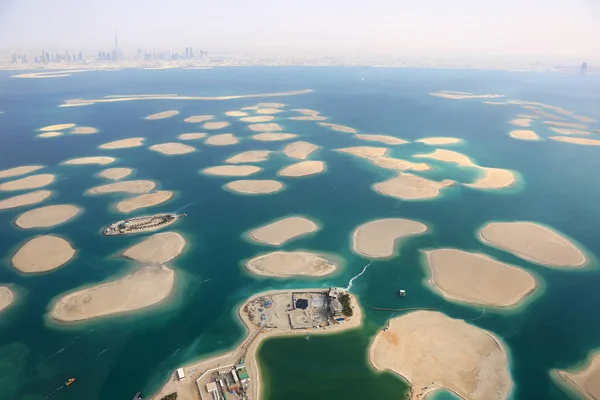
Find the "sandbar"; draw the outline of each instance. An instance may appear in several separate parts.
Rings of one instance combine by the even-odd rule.
[[[515,222],[492,222],[485,225],[478,233],[479,240],[487,245],[501,249],[530,262],[550,267],[565,268],[575,268],[584,266],[588,261],[584,252],[560,232],[534,222],[526,221],[517,221]]]
[[[430,138],[425,138],[417,140],[415,141],[422,143],[426,145],[448,145],[460,143],[462,140],[458,138],[448,137],[428,137]]]
[[[119,180],[130,175],[132,173],[132,169],[128,168],[110,168],[105,170],[104,170],[99,173],[98,174],[99,177],[112,180]]]
[[[239,139],[237,137],[230,133],[226,134],[222,134],[211,136],[206,139],[204,143],[208,145],[221,146],[229,145],[233,145],[239,143]]]
[[[54,131],[50,132],[47,132],[36,135],[40,138],[49,138],[53,137],[62,136],[63,134],[63,132],[59,132]]]
[[[228,111],[230,112],[226,112],[225,115],[233,117],[240,117],[247,116],[248,114],[248,113],[241,111]]]
[[[530,130],[514,130],[509,133],[509,136],[515,139],[523,140],[534,141],[540,140],[540,138],[534,131]]]
[[[381,147],[359,146],[355,146],[357,147],[352,147],[336,149],[334,150],[336,151],[349,154],[368,159],[372,159],[385,156],[389,148]]]
[[[257,123],[255,124],[251,124],[247,126],[249,129],[255,132],[270,132],[281,131],[283,130],[280,125],[279,125],[275,123]]]
[[[103,144],[99,146],[102,149],[120,149],[124,148],[137,147],[143,145],[144,138],[138,137],[134,137],[136,138],[131,138],[119,140]]]
[[[207,136],[207,134],[205,133],[186,133],[184,134],[180,134],[178,137],[179,140],[194,140],[201,139]]]
[[[204,123],[203,128],[207,130],[216,130],[221,129],[230,125],[229,122],[224,122],[226,121],[220,122],[211,122],[213,121]]]
[[[201,173],[206,175],[225,176],[248,176],[262,171],[262,168],[256,166],[250,165],[225,165],[221,166],[210,167],[200,171]]]
[[[353,128],[341,125],[330,123],[323,122],[319,122],[318,124],[323,127],[327,127],[333,130],[346,133],[356,133],[357,131]]]
[[[263,102],[265,103],[260,103],[255,106],[260,109],[261,108],[281,108],[285,107],[285,104],[281,103],[273,103]]]
[[[71,132],[69,133],[76,134],[94,134],[98,132],[99,131],[95,128],[91,127],[78,127],[80,126],[73,128]]]
[[[81,213],[82,209],[74,205],[64,204],[59,205],[52,205],[29,210],[19,215],[15,221],[15,225],[23,229],[52,227],[67,222]]]
[[[75,127],[77,125],[73,123],[68,123],[66,124],[59,124],[47,126],[44,127],[39,129],[39,131],[44,132],[56,131],[63,130]]]
[[[448,389],[464,399],[477,400],[503,400],[508,398],[512,385],[506,351],[498,338],[489,332],[469,324],[462,320],[451,318],[440,312],[428,311],[414,311],[390,320],[387,328],[376,335],[369,348],[369,361],[378,370],[388,369],[404,377],[411,385],[412,399],[416,399],[429,392],[439,389]]]
[[[288,119],[292,120],[307,121],[323,121],[327,120],[327,117],[316,115],[304,115],[306,116],[301,116],[289,117]]]
[[[289,177],[300,177],[312,175],[317,174],[324,172],[325,168],[325,163],[322,161],[302,161],[295,164],[290,165],[279,170],[277,173],[278,176]]]
[[[38,236],[28,241],[19,248],[11,260],[13,267],[24,273],[37,273],[49,271],[58,268],[68,262],[74,257],[76,252],[68,241],[60,237],[52,235],[46,235],[42,236]]]
[[[38,190],[1,200],[0,201],[0,210],[15,208],[23,206],[31,205],[40,203],[49,197],[53,193],[48,190]]]
[[[522,118],[518,118],[510,121],[509,123],[516,126],[525,127],[529,127],[531,123],[531,121],[530,119]]]
[[[10,305],[14,300],[14,294],[8,287],[4,286],[0,286],[0,312],[2,311]]]
[[[582,122],[588,123],[592,123],[596,122],[596,119],[590,117],[574,115],[571,117]]]
[[[144,118],[147,120],[155,120],[169,118],[178,114],[179,114],[179,111],[175,110],[168,110],[170,111],[166,111],[153,114],[146,117]]]
[[[225,162],[234,164],[243,163],[247,163],[262,162],[267,160],[272,151],[266,150],[252,150],[244,152],[235,155],[225,160]]]
[[[184,119],[184,122],[191,123],[199,123],[207,121],[214,119],[214,116],[212,115],[199,115],[195,116],[191,116]]]
[[[114,157],[98,156],[95,157],[84,157],[67,160],[62,163],[64,165],[82,165],[95,164],[104,165],[109,164],[117,160]]]
[[[288,133],[260,133],[262,134],[257,134],[252,136],[252,139],[260,141],[282,141],[292,139],[298,136],[299,135]]]
[[[265,116],[255,116],[240,118],[240,121],[245,122],[253,123],[266,122],[271,121],[275,119],[275,117],[271,116],[263,115]]]
[[[597,350],[590,353],[587,358],[585,364],[569,371],[565,370],[551,370],[551,376],[559,383],[563,384],[568,389],[577,391],[580,394],[587,399],[591,400],[600,399],[600,381],[598,378],[600,375],[600,354]]]
[[[28,166],[23,166],[7,169],[0,171],[0,178],[5,178],[18,176],[27,174],[38,170],[44,168],[44,166],[40,165],[32,165]]]
[[[293,216],[280,219],[257,228],[252,229],[248,234],[251,239],[257,242],[264,244],[276,246],[280,246],[290,241],[311,233],[318,231],[320,228],[316,223],[307,218],[298,216]]]
[[[430,276],[429,284],[445,298],[455,301],[485,306],[500,307],[509,307],[515,305],[535,290],[536,286],[536,280],[531,274],[521,268],[498,261],[482,253],[474,253],[449,248],[425,251],[426,258]]]
[[[40,174],[30,176],[16,180],[7,182],[0,184],[0,191],[11,191],[31,189],[40,188],[48,185],[55,181],[55,175],[51,174]]]
[[[293,109],[290,111],[294,111],[304,115],[316,115],[320,114],[320,112],[315,110],[309,109]]]
[[[151,306],[165,300],[169,295],[174,285],[175,275],[174,271],[163,266],[150,266],[141,268],[135,272],[120,279],[73,292],[63,296],[53,305],[50,315],[53,319],[64,322],[75,322],[109,315],[126,313]]]
[[[169,200],[174,194],[170,191],[155,191],[157,192],[142,194],[135,197],[123,200],[116,204],[116,208],[121,212],[127,213],[141,208],[149,207],[163,203]]]
[[[390,145],[399,145],[408,143],[408,141],[396,137],[384,135],[366,134],[356,134],[356,138],[367,141],[373,141],[382,143]]]
[[[581,145],[596,146],[600,146],[600,140],[583,138],[575,137],[553,136],[549,137],[549,139],[556,141]]]
[[[428,226],[420,222],[407,219],[395,218],[387,218],[370,221],[359,226],[354,231],[352,235],[352,250],[356,253],[368,258],[388,258],[398,254],[398,250],[401,242],[411,237],[421,235],[427,232]]]
[[[439,196],[441,190],[456,183],[454,180],[435,181],[426,179],[422,177],[408,173],[400,173],[398,176],[385,181],[373,184],[372,189],[378,193],[387,196],[397,198],[404,200],[418,200],[431,199]]]
[[[228,183],[224,185],[224,188],[233,192],[245,194],[255,195],[264,194],[270,194],[278,192],[282,190],[284,186],[281,182],[274,180],[236,180]]]
[[[584,129],[588,128],[584,125],[579,123],[574,123],[555,121],[544,121],[544,124],[562,127],[578,129]]]
[[[482,99],[501,98],[505,95],[495,94],[475,94],[467,92],[443,91],[434,92],[428,94],[432,96],[440,97],[448,99],[459,99],[457,100],[466,99]]]
[[[255,111],[258,114],[274,114],[279,113],[284,111],[274,108],[261,108]]]
[[[296,141],[298,142],[291,143],[285,146],[283,150],[284,153],[287,157],[304,160],[313,152],[320,148],[320,147],[311,143],[303,141]]]
[[[170,143],[165,143],[153,145],[149,147],[150,150],[158,152],[167,155],[180,155],[190,153],[195,151],[194,147],[180,143],[174,142],[168,142]]]
[[[559,128],[554,127],[550,127],[550,131],[551,130],[559,134],[566,135],[588,135],[591,133],[590,132],[582,130],[577,129]]]
[[[150,191],[155,188],[156,184],[152,181],[146,180],[132,180],[128,181],[124,181],[107,184],[94,187],[86,191],[87,194],[94,194],[117,193],[130,193],[137,194],[146,193]]]
[[[170,261],[179,256],[182,252],[186,244],[186,240],[179,233],[173,232],[164,232],[155,234],[145,239],[133,246],[125,250],[121,255],[125,257],[139,262],[145,264],[151,264],[160,265]]]
[[[300,251],[293,251],[289,252],[283,251],[277,251],[256,257],[246,262],[245,266],[247,270],[254,274],[279,278],[286,278],[296,276],[305,276],[318,277],[328,275],[334,272],[337,268],[335,264],[316,254]]]

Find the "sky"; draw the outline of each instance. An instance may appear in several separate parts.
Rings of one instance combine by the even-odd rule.
[[[478,56],[501,57],[546,57],[600,60],[600,0],[283,0],[68,0],[0,0],[0,52],[40,52],[43,48],[51,51],[92,52],[114,48],[114,30],[118,31],[119,47],[134,52],[139,48],[149,51],[168,49],[178,50],[188,46],[208,50],[212,53],[293,55],[300,54],[396,55],[410,57],[473,57]]]

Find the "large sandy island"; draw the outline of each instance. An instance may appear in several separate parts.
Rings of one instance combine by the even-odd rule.
[[[137,244],[129,248],[121,254],[125,257],[137,261],[144,264],[151,264],[160,265],[170,261],[179,256],[185,247],[186,241],[179,233],[173,232],[165,232],[155,234],[143,240]]]
[[[20,247],[11,260],[13,267],[24,273],[37,273],[49,271],[57,268],[63,265],[69,261],[74,257],[76,252],[68,241],[60,237],[52,235],[45,235],[36,237],[28,241]]]
[[[49,197],[53,193],[48,190],[39,190],[11,197],[6,199],[0,200],[0,210],[15,208],[30,205],[37,204],[43,201]]]
[[[439,312],[427,311],[415,311],[390,320],[388,329],[378,333],[371,344],[369,351],[369,361],[378,370],[388,369],[404,377],[411,385],[411,400],[422,399],[424,394],[441,388],[450,390],[466,400],[500,400],[507,399],[512,387],[512,382],[508,369],[506,352],[499,339],[489,332],[468,324],[464,320],[453,319]]]
[[[387,258],[396,255],[401,242],[413,236],[421,235],[427,232],[428,228],[425,224],[412,220],[397,218],[387,218],[368,222],[357,227],[352,234],[352,250],[356,253],[368,258]]]
[[[304,217],[295,216],[284,218],[254,229],[249,232],[248,235],[252,240],[265,244],[276,246],[281,246],[281,245],[299,237],[318,231],[320,228],[316,223]]]
[[[154,206],[165,202],[169,200],[174,194],[170,191],[156,191],[156,192],[144,194],[131,198],[123,200],[116,204],[116,208],[121,212],[127,213],[138,209],[143,208]]]
[[[7,169],[0,171],[0,178],[6,178],[11,177],[18,176],[30,173],[38,170],[44,168],[44,166],[40,165],[30,165],[28,166],[23,166]]]
[[[333,130],[346,133],[357,133],[356,129],[349,127],[341,125],[330,123],[322,122],[317,123],[322,126],[327,127]]]
[[[397,176],[386,181],[373,184],[372,188],[378,193],[386,196],[398,198],[404,200],[421,200],[434,198],[440,195],[440,191],[444,188],[452,185],[457,182],[452,180],[436,181],[426,179],[419,176],[408,173],[401,173]]]
[[[185,140],[183,141],[190,140],[195,140],[204,138],[208,135],[205,133],[186,133],[184,134],[180,134],[178,137],[179,140]]]
[[[41,174],[30,176],[16,180],[7,182],[0,184],[0,191],[11,191],[31,189],[40,188],[48,185],[55,181],[55,177],[53,174]]]
[[[523,118],[516,118],[518,119],[514,119],[509,122],[510,124],[521,127],[529,127],[531,124],[531,120]]]
[[[231,182],[224,185],[225,189],[238,193],[255,195],[262,194],[270,194],[278,192],[282,190],[284,186],[281,182],[274,180],[239,180]]]
[[[132,180],[126,181],[116,182],[99,186],[94,187],[86,191],[87,194],[119,193],[120,192],[137,194],[146,193],[150,191],[155,188],[156,184],[152,181],[146,180]]]
[[[592,146],[600,146],[600,140],[583,138],[574,137],[552,136],[548,138],[555,141],[556,141],[574,144]]]
[[[509,133],[509,134],[511,138],[522,140],[531,141],[535,141],[540,140],[540,137],[532,130],[514,130]]]
[[[531,262],[550,267],[569,268],[585,266],[587,259],[583,251],[559,232],[534,222],[523,221],[515,222],[492,222],[485,225],[479,232],[478,237],[483,243],[511,253],[521,258]]]
[[[104,165],[109,164],[117,160],[113,157],[99,156],[93,157],[84,157],[71,159],[63,162],[62,164],[67,165],[84,165],[93,164]]]
[[[260,141],[282,141],[292,139],[298,136],[299,135],[288,133],[260,133],[262,134],[257,134],[252,136],[252,139]]]
[[[279,113],[284,111],[274,108],[260,108],[255,112],[258,114],[274,114]]]
[[[319,146],[313,144],[308,142],[302,141],[296,141],[298,142],[291,143],[284,147],[283,151],[286,156],[292,158],[304,160],[312,153],[318,149],[319,149]]]
[[[428,145],[448,145],[460,143],[462,140],[458,138],[448,137],[431,137],[427,138],[423,138],[415,141]]]
[[[141,268],[135,272],[120,279],[80,290],[63,296],[54,304],[50,313],[51,317],[56,320],[66,322],[75,322],[108,315],[119,314],[133,311],[151,306],[165,300],[170,294],[174,284],[175,275],[174,271],[163,266],[151,266]]]
[[[303,161],[280,169],[277,173],[278,176],[289,177],[301,177],[308,176],[321,173],[325,171],[325,163],[322,161]]]
[[[562,135],[588,135],[591,133],[583,130],[567,128],[562,128],[550,127],[550,130]]]
[[[191,123],[200,123],[214,119],[214,115],[198,115],[194,116],[191,116],[184,119],[184,122]]]
[[[562,127],[577,129],[584,129],[588,128],[584,125],[579,123],[574,123],[555,121],[544,121],[544,124]]]
[[[444,297],[451,300],[484,306],[503,307],[513,306],[534,291],[536,287],[536,282],[533,276],[520,268],[500,262],[486,255],[479,253],[472,253],[455,249],[438,249],[425,252],[430,275],[429,284]]]
[[[206,139],[204,143],[208,145],[221,146],[229,145],[233,145],[239,143],[239,139],[231,133],[222,134],[211,136]]]
[[[2,311],[10,305],[14,300],[14,294],[8,287],[4,286],[0,286],[0,312]]]
[[[255,132],[270,132],[281,131],[283,130],[279,124],[273,123],[254,123],[256,124],[251,124],[247,126],[249,129]]]
[[[225,113],[225,115],[233,117],[243,117],[248,115],[248,113],[243,111],[239,111],[235,110],[236,111],[229,111]]]
[[[274,120],[276,118],[273,116],[264,115],[262,116],[256,116],[246,117],[240,118],[240,121],[244,122],[255,123],[266,122]]]
[[[200,171],[201,173],[206,175],[225,176],[248,176],[262,171],[261,167],[250,165],[225,165],[221,166],[210,167]]]
[[[316,254],[299,251],[285,252],[287,251],[277,251],[256,257],[246,262],[245,267],[252,273],[271,277],[286,278],[300,275],[318,277],[328,275],[336,270],[336,264]]]
[[[600,399],[600,375],[600,353],[597,351],[593,351],[588,357],[585,364],[576,369],[568,371],[564,370],[555,370],[551,371],[551,376],[568,389],[577,392],[589,400],[595,400]]]
[[[75,127],[75,123],[68,123],[64,124],[59,124],[47,126],[40,128],[39,131],[44,132],[56,131],[63,130]]]
[[[35,228],[43,228],[52,227],[67,222],[83,211],[77,206],[65,204],[41,207],[27,211],[18,216],[15,222],[17,226],[24,229]]]
[[[137,147],[143,145],[144,138],[140,137],[134,137],[136,138],[131,138],[119,140],[103,144],[104,145],[98,146],[103,149],[120,149],[124,148]]]
[[[369,141],[373,141],[383,143],[389,145],[399,145],[408,143],[408,141],[401,139],[396,137],[383,135],[367,134],[356,134],[356,137],[361,140]]]
[[[86,126],[78,127],[80,126],[73,128],[70,133],[73,134],[94,134],[98,132],[99,131],[95,128],[91,127],[84,127]]]
[[[195,151],[194,147],[180,143],[175,142],[166,143],[158,144],[150,146],[150,150],[154,151],[159,152],[166,155],[180,155],[190,153]]]
[[[216,130],[224,128],[230,125],[229,122],[223,121],[224,122],[220,122],[214,121],[216,122],[210,121],[212,122],[208,122],[204,123],[203,128],[207,130]]]
[[[112,180],[119,180],[128,176],[132,173],[132,169],[128,168],[110,168],[105,170],[104,170],[99,173],[98,174],[99,177]]]
[[[175,110],[168,110],[170,111],[166,111],[153,114],[146,117],[145,119],[150,120],[155,120],[169,118],[178,114],[179,114],[179,111]]]
[[[262,162],[267,160],[272,151],[266,150],[252,150],[244,152],[235,155],[225,160],[225,162],[235,164],[241,163],[245,163]]]

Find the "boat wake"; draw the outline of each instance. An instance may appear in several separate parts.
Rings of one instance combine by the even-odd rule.
[[[372,263],[372,261],[368,261],[370,262],[366,265],[365,266],[360,273],[355,276],[351,278],[346,288],[344,289],[349,292],[352,287],[355,280],[363,274]]]

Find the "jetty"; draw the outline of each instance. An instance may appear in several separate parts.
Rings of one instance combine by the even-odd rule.
[[[187,216],[187,214],[165,213],[136,217],[115,222],[105,227],[102,233],[106,236],[124,235],[125,234],[138,233],[144,231],[151,231],[161,229],[173,223],[178,219]]]

